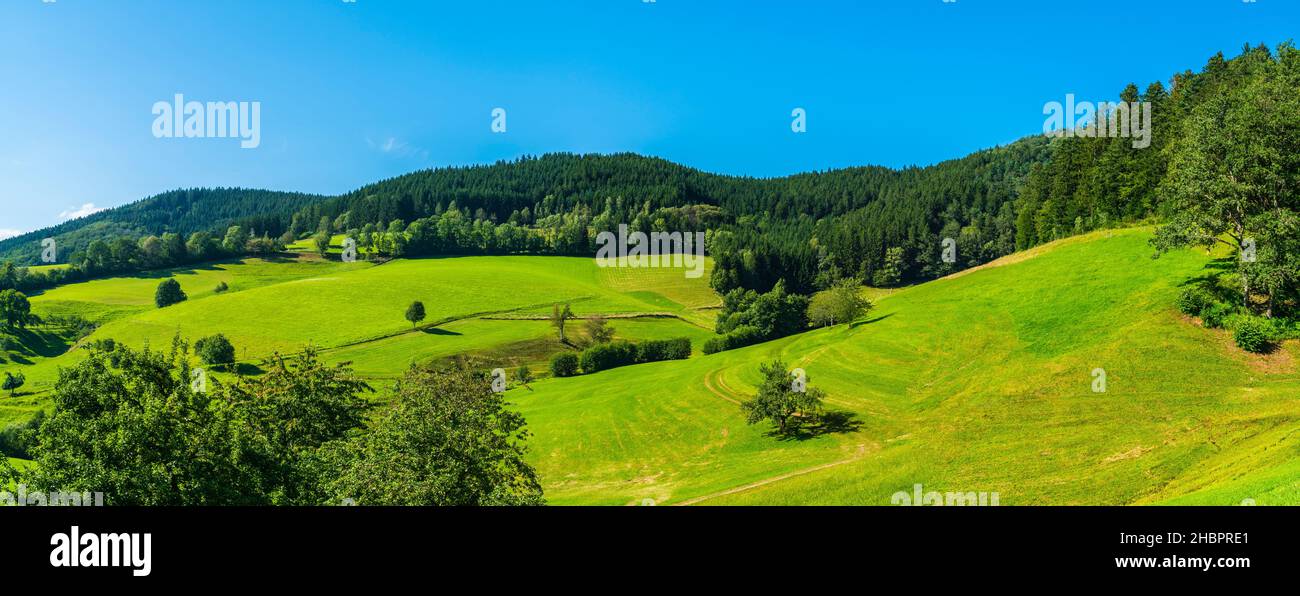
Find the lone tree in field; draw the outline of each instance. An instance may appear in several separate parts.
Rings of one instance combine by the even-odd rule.
[[[754,424],[768,420],[778,425],[777,432],[781,435],[787,435],[797,427],[799,419],[815,416],[821,412],[824,392],[816,388],[806,387],[806,376],[803,380],[802,392],[795,389],[795,378],[780,359],[767,364],[760,364],[760,371],[764,380],[755,399],[741,403],[741,409],[746,414],[747,424]]]
[[[565,326],[568,319],[575,318],[567,302],[562,308],[560,304],[554,304],[550,320],[551,324],[557,329],[558,336],[561,343],[567,343],[567,339],[565,333]]]
[[[155,303],[159,309],[187,300],[187,296],[181,288],[179,283],[175,279],[169,278],[164,280],[158,285],[155,296]]]
[[[6,371],[4,380],[0,388],[10,392],[10,398],[14,396],[17,389],[25,384],[25,377],[22,372],[18,372],[15,376]]]
[[[424,320],[426,316],[425,307],[421,301],[415,301],[410,304],[405,313],[405,319],[412,323],[414,329],[418,323]]]
[[[205,364],[221,366],[233,364],[235,359],[235,349],[229,340],[222,333],[211,336],[205,337],[197,341],[194,346],[197,354]]]

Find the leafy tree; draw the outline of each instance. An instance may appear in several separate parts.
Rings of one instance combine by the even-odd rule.
[[[14,289],[0,291],[0,319],[4,320],[6,326],[12,329],[23,327],[33,320],[30,303],[26,295]]]
[[[858,279],[846,278],[835,283],[832,288],[813,297],[809,305],[808,318],[817,326],[828,326],[843,323],[852,323],[866,314],[872,307],[872,303],[861,295],[861,286]]]
[[[560,342],[567,343],[565,332],[566,321],[574,317],[569,304],[565,303],[562,308],[560,304],[554,304],[549,320],[552,326],[556,328]]]
[[[412,323],[413,329],[420,322],[424,320],[426,316],[425,307],[421,301],[415,301],[410,304],[405,313],[405,319]]]
[[[571,377],[578,373],[580,362],[578,355],[571,352],[562,352],[554,355],[550,360],[549,367],[552,375],[556,377]]]
[[[314,247],[317,253],[323,257],[326,256],[329,250],[331,241],[331,236],[325,232],[318,232],[312,239]]]
[[[524,442],[528,436],[522,416],[507,408],[502,395],[492,392],[487,375],[471,371],[438,371],[412,367],[395,387],[396,401],[394,408],[375,422],[369,432],[330,444],[322,453],[322,466],[330,471],[325,488],[335,500],[352,499],[361,505],[475,505],[486,506],[543,504],[542,490],[532,467],[524,460]]]
[[[526,365],[521,365],[516,370],[516,378],[518,378],[520,383],[526,386],[534,380],[533,374],[530,368]]]
[[[181,288],[179,283],[174,278],[168,278],[159,283],[155,295],[155,303],[158,308],[163,308],[186,300],[187,296]]]
[[[0,389],[6,390],[10,392],[10,397],[14,396],[17,389],[25,384],[25,376],[21,371],[16,374],[10,374],[9,372],[5,372],[5,378],[2,385],[0,385]]]
[[[228,228],[224,236],[222,243],[222,247],[228,254],[237,255],[243,253],[249,240],[249,233],[241,226],[236,225]]]
[[[255,440],[246,435],[247,421],[220,396],[221,388],[213,381],[213,390],[207,393],[192,391],[184,343],[175,341],[169,353],[138,352],[119,346],[108,350],[92,345],[86,358],[70,368],[60,369],[51,400],[53,410],[38,431],[32,467],[23,473],[23,481],[37,490],[102,491],[112,505],[148,505],[256,504],[264,502],[256,471],[242,464],[254,455]]]
[[[262,480],[261,492],[270,503],[285,505],[326,504],[330,502],[325,484],[333,480],[328,468],[323,467],[320,450],[326,444],[343,440],[363,427],[370,403],[359,395],[374,390],[345,365],[325,365],[315,347],[307,346],[301,355],[289,362],[277,354],[270,360],[271,366],[267,373],[253,380],[247,380],[229,389],[233,405],[244,413],[257,438],[259,457],[256,461],[258,473]]]
[[[777,424],[777,434],[786,435],[796,428],[799,420],[820,414],[825,394],[819,388],[805,387],[805,391],[796,391],[793,387],[794,377],[781,360],[776,360],[770,363],[760,364],[760,373],[763,379],[756,397],[741,404],[741,409],[746,415],[747,423],[754,424],[768,420]]]
[[[211,365],[229,365],[234,363],[235,357],[235,349],[229,340],[222,334],[216,334],[201,339],[195,342],[195,351],[204,363]]]
[[[614,338],[615,329],[609,326],[607,321],[602,315],[595,315],[585,320],[585,325],[587,334],[590,341],[595,344],[601,344],[610,342]]]
[[[1283,67],[1269,62],[1263,68],[1266,74],[1233,91],[1218,94],[1193,110],[1172,153],[1168,175],[1159,188],[1172,213],[1168,223],[1158,229],[1153,243],[1160,253],[1180,246],[1226,244],[1235,251],[1242,303],[1250,307],[1253,293],[1265,295],[1267,314],[1271,314],[1275,295],[1293,287],[1300,274],[1300,264],[1295,255],[1300,241],[1300,189],[1300,96],[1295,91],[1300,74],[1282,72]],[[1283,49],[1286,54],[1294,54],[1295,49]]]

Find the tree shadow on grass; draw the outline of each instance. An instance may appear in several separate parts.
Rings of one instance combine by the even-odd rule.
[[[800,421],[792,428],[788,429],[786,434],[782,435],[775,428],[769,431],[768,435],[784,441],[802,441],[830,434],[838,434],[855,432],[861,428],[862,422],[857,419],[857,414],[851,412],[834,410],[824,412],[813,420],[805,421]]]
[[[265,370],[256,364],[245,362],[235,363],[233,367],[233,372],[238,375],[243,376],[252,376],[264,374]]]
[[[850,329],[854,329],[860,326],[872,324],[894,316],[895,313],[890,313],[869,319],[855,322],[850,324]]]
[[[420,330],[424,333],[430,335],[453,336],[459,336],[464,334],[457,332],[448,330],[437,327],[430,327]]]

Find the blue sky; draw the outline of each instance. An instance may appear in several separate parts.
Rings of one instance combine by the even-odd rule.
[[[331,0],[0,0],[0,232],[37,229],[75,215],[183,186],[240,186],[333,194],[416,169],[486,162],[548,152],[639,152],[718,172],[763,176],[868,164],[929,164],[1042,131],[1043,105],[1073,92],[1082,100],[1114,99],[1125,84],[1168,80],[1175,71],[1200,68],[1216,50],[1236,55],[1245,42],[1273,45],[1296,36],[1300,4],[1294,0],[1206,0],[1088,3],[1003,0],[716,1],[712,0],[471,1]],[[155,139],[151,106],[179,94],[196,101],[260,101],[261,146],[243,150],[236,139]],[[791,109],[807,110],[807,133],[791,133]],[[491,110],[506,108],[506,133],[491,132]]]

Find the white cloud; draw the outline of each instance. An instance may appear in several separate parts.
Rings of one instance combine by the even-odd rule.
[[[407,142],[391,136],[379,142],[369,138],[366,139],[368,146],[383,153],[400,157],[415,157],[428,160],[428,151],[419,147],[414,146]]]
[[[59,214],[58,219],[63,221],[85,217],[104,210],[103,208],[98,208],[92,203],[86,203],[79,208],[69,211],[64,211]]]
[[[12,229],[0,228],[0,240],[2,240],[13,237],[21,235],[26,232],[20,230]]]

